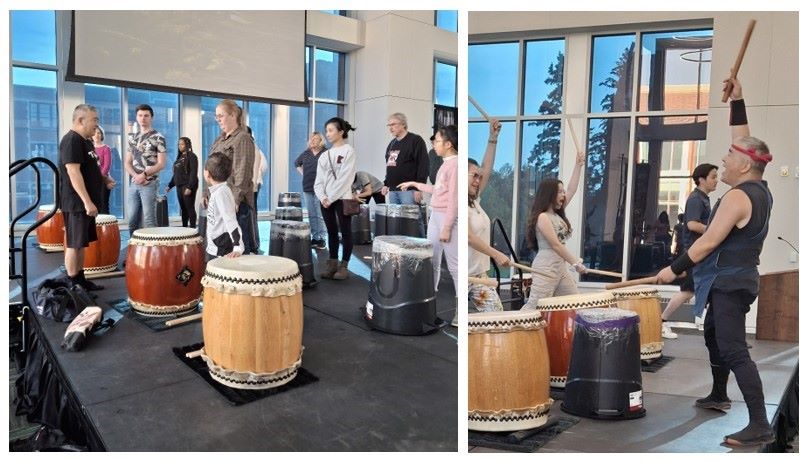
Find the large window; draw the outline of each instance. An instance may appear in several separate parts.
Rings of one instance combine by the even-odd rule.
[[[248,107],[249,122],[248,124],[252,130],[257,147],[263,152],[268,162],[267,169],[264,173],[262,179],[262,184],[258,194],[258,198],[256,205],[258,212],[268,212],[271,207],[271,181],[270,183],[272,162],[271,155],[271,105],[266,103],[253,102],[249,102]]]
[[[437,60],[435,62],[435,73],[434,104],[439,105],[453,107],[457,107],[457,65]]]
[[[302,176],[297,170],[294,163],[300,153],[306,150],[308,138],[312,131],[317,131],[325,135],[324,123],[330,118],[343,116],[345,103],[344,97],[345,73],[346,59],[345,54],[311,47],[306,47],[306,54],[307,74],[308,107],[290,106],[288,185],[288,192],[302,192]],[[312,93],[311,87],[315,89]]]
[[[110,199],[110,213],[120,219],[124,218],[124,191],[125,183],[129,180],[123,165],[123,156],[127,148],[125,139],[122,130],[123,123],[121,107],[122,90],[117,87],[88,84],[85,84],[85,101],[97,108],[99,116],[99,123],[105,134],[104,143],[110,147],[111,153],[111,162],[110,175],[117,183],[116,187],[111,190]]]
[[[458,29],[458,14],[457,10],[435,10],[435,25],[440,28],[456,33]]]
[[[582,245],[590,266],[615,271],[626,271],[630,279],[651,275],[670,263],[672,251],[672,229],[694,185],[688,177],[703,155],[706,139],[712,30],[692,30],[639,33],[593,38],[590,110],[593,114],[616,113],[614,117],[589,119],[589,156],[586,178],[587,196],[583,225],[587,232]],[[604,280],[595,276],[585,275],[583,280]],[[677,115],[667,115],[667,111],[675,111]]]
[[[558,176],[561,162],[572,167],[572,161],[560,162],[562,133],[568,128],[562,119],[569,113],[585,113],[587,161],[580,188],[582,204],[581,216],[571,216],[575,234],[580,235],[581,253],[589,267],[628,273],[631,278],[647,275],[671,261],[671,241],[665,228],[665,214],[672,227],[694,185],[688,176],[701,159],[705,147],[712,36],[712,29],[628,32],[603,35],[573,32],[569,36],[585,35],[590,42],[586,47],[580,39],[572,50],[564,37],[531,38],[506,42],[476,43],[469,45],[469,93],[489,115],[504,121],[494,174],[481,202],[491,217],[503,221],[519,258],[528,262],[534,255],[524,247],[528,214],[539,183],[543,178]],[[488,126],[478,109],[469,103],[469,151],[472,158],[482,159]],[[590,75],[583,78],[565,78],[565,59],[589,60]],[[573,94],[576,108],[567,108],[568,96]],[[598,276],[584,276],[583,280],[606,281]],[[567,89],[566,81],[576,82]],[[563,152],[574,154],[567,146]]]
[[[55,30],[55,15],[53,11],[11,11],[10,20],[12,70],[11,71],[12,125],[11,140],[12,146],[11,157],[13,161],[35,157],[45,157],[58,166],[58,147],[60,139],[57,88]],[[11,201],[10,220],[36,202],[36,177],[33,169],[29,168],[13,176],[11,185],[14,195]],[[40,205],[54,203],[52,173],[39,165],[41,190]],[[23,217],[22,222],[29,223],[35,219],[35,211]]]
[[[512,159],[511,163],[495,172],[496,176],[511,175],[507,180],[492,181],[488,188],[503,188],[498,191],[485,191],[482,204],[489,214],[501,220],[520,259],[528,262],[534,254],[526,245],[526,230],[532,204],[541,180],[558,175],[561,138],[561,114],[563,110],[563,78],[565,51],[565,39],[550,39],[473,45],[469,49],[469,93],[489,116],[495,116],[505,123],[499,138],[497,162],[502,155]],[[470,104],[469,109],[473,121],[484,120],[476,107]],[[502,199],[507,198],[507,203],[495,203],[486,197],[487,193]],[[479,123],[486,136],[488,123]],[[516,189],[516,201],[514,205],[514,189]]]
[[[179,138],[179,95],[175,93],[170,93],[138,89],[129,89],[127,93],[128,105],[128,116],[130,132],[140,131],[136,118],[136,107],[141,104],[148,104],[154,111],[152,123],[152,128],[162,134],[165,138],[167,152],[165,166],[159,174],[159,193],[163,193],[164,188],[168,185],[173,175],[173,165],[178,153],[177,149]],[[174,197],[167,200],[169,207],[169,212],[171,216],[179,215],[179,205]]]

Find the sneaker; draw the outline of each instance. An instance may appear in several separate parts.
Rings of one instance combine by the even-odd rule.
[[[751,424],[742,430],[724,437],[724,443],[733,446],[750,446],[773,443],[776,440],[774,434],[770,427],[758,427]]]
[[[665,323],[663,323],[662,326],[662,331],[661,336],[666,339],[676,339],[678,338],[678,334],[674,333],[669,326]]]
[[[326,242],[323,240],[317,240],[315,244],[315,248],[319,250],[323,250],[326,249]]]
[[[728,400],[719,400],[711,395],[704,398],[697,399],[694,406],[707,409],[712,409],[725,412],[731,408],[731,401],[727,399]]]

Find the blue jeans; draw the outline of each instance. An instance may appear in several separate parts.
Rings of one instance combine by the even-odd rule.
[[[137,229],[144,228],[156,227],[156,200],[159,189],[159,179],[156,179],[145,185],[138,185],[130,182],[127,194],[127,203],[128,219],[130,235]]]
[[[387,204],[400,204],[411,205],[416,204],[414,194],[415,191],[394,191],[390,189],[387,196]]]
[[[308,212],[310,226],[312,239],[325,242],[327,238],[327,232],[326,227],[321,210],[321,205],[315,194],[312,192],[304,192],[305,198],[305,202]]]

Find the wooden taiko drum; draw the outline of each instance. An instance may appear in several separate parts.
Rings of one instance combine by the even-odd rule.
[[[56,214],[49,219],[36,229],[36,234],[39,247],[44,250],[49,251],[64,251],[65,231],[64,217],[60,209],[56,209]],[[43,205],[39,207],[36,217],[37,221],[53,210],[54,205]]]
[[[85,251],[84,270],[87,274],[108,272],[113,271],[117,268],[120,251],[120,233],[117,218],[112,215],[102,215],[96,216],[96,231],[98,240],[90,243]]]
[[[205,306],[203,312],[204,359],[207,363],[212,378],[229,387],[245,389],[264,389],[280,386],[294,379],[302,362],[303,307],[302,302],[302,279],[297,263],[290,259],[272,256],[247,255],[236,258],[219,258],[208,262],[203,280]]]
[[[204,259],[205,255],[202,245],[202,239],[195,229],[178,227],[155,227],[135,230],[129,241],[126,260],[126,284],[129,296],[129,301],[134,310],[142,315],[155,316],[173,315],[194,309],[201,299],[202,291],[201,281],[205,264]]]
[[[539,299],[537,306],[537,310],[541,311],[547,324],[546,334],[550,359],[550,387],[564,388],[568,372],[574,332],[574,324],[577,311],[583,309],[602,307],[612,307],[614,300],[612,292],[606,292],[579,294]]]
[[[468,420],[469,430],[490,431],[515,431],[539,427],[546,423],[550,407],[553,402],[549,395],[549,379],[550,371],[547,342],[545,335],[545,324],[539,311],[506,311],[469,314],[468,335]]]
[[[642,360],[646,360],[658,358],[662,355],[663,345],[661,334],[662,325],[660,299],[658,291],[655,287],[648,285],[640,285],[612,290],[618,307],[636,312],[639,318],[640,341],[641,345],[640,356]]]

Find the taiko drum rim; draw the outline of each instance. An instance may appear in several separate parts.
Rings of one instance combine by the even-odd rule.
[[[539,299],[537,303],[537,311],[571,310],[585,309],[614,304],[615,298],[613,294],[609,291],[604,292],[584,293]]]
[[[618,288],[610,290],[614,295],[616,300],[635,299],[654,297],[660,298],[658,287],[650,285],[639,285],[637,286]]]
[[[504,332],[524,330],[540,330],[548,326],[539,311],[505,311],[472,313],[468,315],[468,334],[500,333]]]

